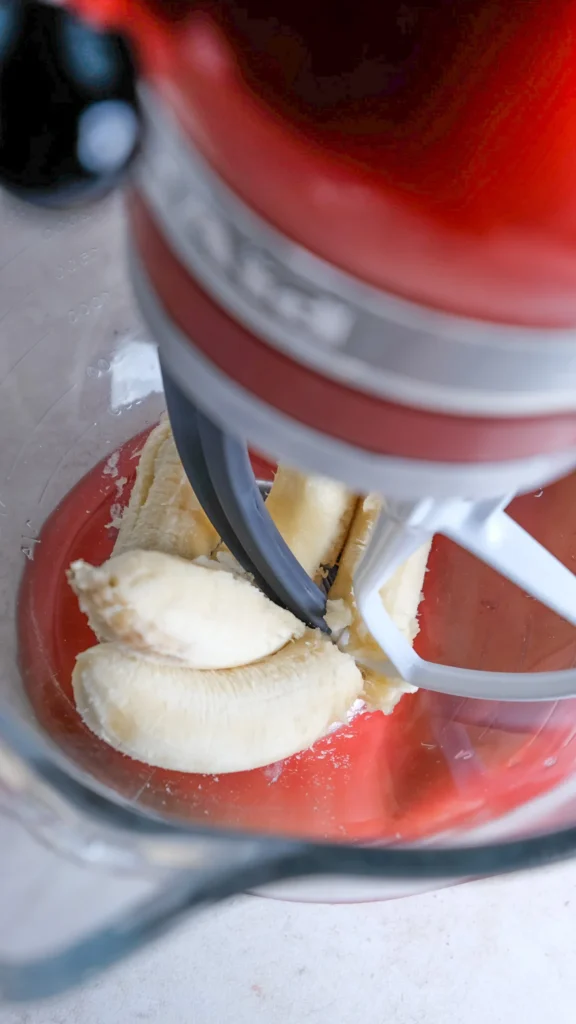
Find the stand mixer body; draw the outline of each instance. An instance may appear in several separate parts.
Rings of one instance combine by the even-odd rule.
[[[148,131],[130,204],[133,278],[142,311],[159,346],[166,373],[219,425],[273,457],[343,480],[358,492],[378,491],[388,498],[387,513],[357,579],[357,601],[366,622],[397,672],[409,682],[465,695],[524,699],[568,696],[576,691],[575,676],[466,676],[421,663],[381,612],[378,591],[397,565],[428,535],[445,533],[572,623],[576,622],[576,580],[502,512],[514,494],[532,491],[570,472],[576,463],[576,310],[570,237],[574,208],[572,140],[576,131],[571,43],[574,6],[488,2],[466,4],[344,6],[337,14],[279,3],[273,12],[258,2],[238,10],[232,3],[113,6],[119,28],[129,23],[148,81],[141,97]],[[110,18],[111,5],[85,2],[81,9]]]

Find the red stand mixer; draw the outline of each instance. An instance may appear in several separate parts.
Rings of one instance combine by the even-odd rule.
[[[564,618],[576,624],[576,577],[502,511],[516,493],[531,491],[571,471],[576,459],[576,343],[570,235],[572,208],[573,68],[569,45],[572,5],[440,2],[430,5],[347,5],[337,14],[280,3],[272,13],[266,4],[84,4],[85,11],[132,33],[144,71],[145,146],[130,204],[136,293],[170,379],[217,424],[274,457],[341,479],[359,492],[379,491],[389,502],[355,581],[356,599],[366,623],[398,674],[410,683],[463,696],[541,700],[576,693],[574,672],[483,674],[429,663],[417,657],[382,610],[377,591],[398,565],[430,535],[444,534],[486,561]]]
[[[574,772],[573,702],[558,699],[576,696],[576,531],[570,511],[576,492],[576,3],[487,0],[328,5],[136,0],[74,0],[89,33],[110,43],[118,71],[97,58],[56,74],[58,82],[83,79],[72,125],[56,118],[51,155],[35,167],[23,142],[27,119],[10,115],[7,78],[1,92],[0,115],[9,126],[0,143],[0,175],[18,196],[49,205],[104,194],[138,156],[128,198],[131,276],[141,312],[160,352],[170,416],[184,465],[209,514],[224,516],[223,538],[269,594],[317,626],[323,619],[322,597],[303,590],[297,573],[281,578],[273,566],[274,535],[259,542],[239,494],[248,488],[246,444],[271,458],[343,480],[358,493],[381,492],[388,501],[354,584],[358,606],[388,665],[408,683],[423,688],[387,718],[379,714],[358,716],[344,740],[351,758],[340,777],[305,753],[274,784],[259,770],[205,785],[204,808],[214,823],[323,838],[380,843],[427,841],[472,821],[479,829],[557,786]],[[415,649],[400,635],[378,601],[378,591],[400,563],[434,534]],[[170,776],[173,815],[186,818],[193,777],[157,772],[157,782],[142,799],[157,814]],[[122,793],[118,784],[35,705],[40,721],[82,766]],[[203,499],[197,459],[187,461],[186,432],[193,420],[210,485]],[[16,23],[4,53],[5,76],[19,73]],[[303,796],[305,786],[331,791],[321,814]],[[36,557],[49,559],[64,536],[61,522]],[[69,545],[58,554],[63,568],[78,551]],[[42,617],[40,594],[30,583],[28,596]],[[227,471],[216,478],[216,451]],[[61,582],[50,597],[61,600]]]

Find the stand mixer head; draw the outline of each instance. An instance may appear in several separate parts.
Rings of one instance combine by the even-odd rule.
[[[437,109],[440,145],[422,144],[421,194],[430,187],[426,160],[453,152],[453,184],[468,223],[455,224],[455,211],[441,211],[443,185],[426,210],[394,180],[400,141],[392,117],[395,98],[383,92],[380,132],[396,134],[388,168],[380,161],[377,172],[341,119],[322,135],[324,112],[312,103],[315,131],[280,104],[276,84],[265,97],[236,14],[225,4],[200,11],[190,5],[112,4],[82,0],[83,13],[131,30],[148,80],[140,95],[146,130],[130,205],[133,279],[140,308],[160,350],[176,442],[194,488],[231,549],[269,594],[314,625],[322,625],[324,599],[282,546],[250,476],[244,442],[295,465],[341,479],[358,492],[378,491],[387,501],[355,580],[356,603],[391,672],[412,684],[447,693],[512,700],[557,698],[576,694],[576,670],[536,673],[489,673],[424,662],[393,625],[378,596],[382,585],[415,549],[437,532],[450,537],[570,622],[576,625],[576,576],[503,511],[513,495],[546,485],[576,467],[576,312],[568,309],[566,273],[551,285],[547,274],[529,303],[520,302],[533,287],[533,251],[519,257],[518,246],[537,249],[541,233],[551,247],[552,219],[511,210],[507,225],[499,207],[508,194],[494,186],[504,156],[493,141],[492,168],[484,166],[483,229],[476,223],[475,188],[464,189],[478,155],[464,143],[481,94],[488,95],[487,136],[493,136],[500,61],[507,54],[509,81],[525,67],[526,53],[547,62],[555,36],[537,36],[545,17],[543,5],[522,16],[518,5],[472,4],[479,27],[486,16],[499,43],[488,49],[480,83],[462,76],[458,104],[445,85],[470,42],[456,35],[447,65],[435,78],[445,104]],[[309,222],[277,205],[289,171]],[[555,90],[536,66],[531,83],[542,114]],[[453,31],[440,3],[435,5],[436,33]],[[426,109],[426,91],[405,56],[400,63],[421,89],[421,109]],[[511,292],[493,284],[504,259]],[[515,101],[501,116],[503,127],[515,127]],[[525,155],[526,193],[532,189],[530,147]],[[429,254],[431,284],[424,279],[422,252]],[[475,270],[457,266],[463,248]],[[415,12],[413,48],[422,49]],[[255,169],[256,162],[267,165],[270,183]],[[348,227],[351,253],[342,256]],[[485,224],[490,198],[494,223]],[[405,149],[414,144],[406,127]],[[202,424],[191,440],[191,423]],[[447,298],[446,280],[455,278]],[[255,3],[254,24],[262,13]]]
[[[246,209],[168,127],[151,105],[147,148],[139,172],[140,195],[132,209],[138,255],[132,254],[133,280],[142,312],[159,346],[166,374],[228,432],[238,433],[260,450],[317,472],[326,472],[360,491],[380,491],[388,500],[354,582],[357,606],[396,673],[412,684],[464,696],[537,700],[573,694],[575,674],[478,673],[423,662],[392,623],[378,594],[397,567],[434,534],[441,532],[489,563],[574,624],[576,620],[576,577],[503,512],[513,495],[540,486],[572,469],[576,462],[572,443],[574,391],[564,388],[573,371],[576,342],[570,330],[550,331],[478,323],[382,296],[300,250]],[[319,429],[271,408],[244,386],[242,369],[219,372],[232,331],[244,341],[243,323],[260,332],[251,342],[262,353],[262,341],[294,359],[294,370],[306,378],[315,327],[333,336],[314,357],[328,385],[348,372],[368,380],[374,363],[385,366],[377,382],[415,396],[413,406],[393,406],[384,398],[376,412],[392,418],[387,430],[374,436],[387,452],[372,452],[356,441],[357,418],[341,418],[338,437],[333,436],[334,406],[326,397],[313,410]],[[367,320],[380,301],[396,313],[377,333],[362,335],[362,313]],[[206,348],[192,324],[202,306],[210,307],[213,318]],[[193,276],[206,289],[202,295],[195,283],[193,315],[180,313]],[[183,438],[179,450],[196,490],[200,482]],[[367,415],[359,412],[362,429],[373,411],[374,397],[355,392],[352,397],[366,402]],[[248,512],[242,527],[258,544],[261,517],[250,523]],[[307,608],[301,595],[299,615],[312,623],[318,611]],[[215,307],[214,299],[236,322],[231,331]],[[296,290],[294,268],[300,260],[308,266]],[[305,385],[287,398],[298,406]],[[172,251],[158,237],[153,222],[160,225]],[[251,572],[255,569],[238,550],[237,559]],[[238,511],[230,509],[229,521],[238,526]],[[346,293],[354,293],[355,304],[345,305]],[[289,606],[298,612],[296,591]],[[404,419],[402,434],[393,416]],[[429,370],[428,392],[421,377]],[[234,525],[226,542],[233,545]],[[387,375],[387,362],[397,365]],[[559,450],[545,449],[559,441]]]

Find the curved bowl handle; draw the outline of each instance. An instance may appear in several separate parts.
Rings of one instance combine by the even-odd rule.
[[[134,809],[114,803],[83,786],[58,765],[58,757],[28,729],[0,713],[0,806],[53,846],[82,860],[93,860],[94,839],[99,852],[98,862],[123,867],[161,869],[166,879],[159,890],[111,924],[106,925],[61,950],[23,962],[0,961],[0,1001],[17,1002],[43,998],[61,993],[83,982],[163,935],[186,914],[239,893],[285,877],[303,845],[283,840],[239,836],[184,828],[150,820]]]
[[[165,934],[181,919],[191,911],[196,911],[234,895],[282,878],[289,851],[280,852],[275,842],[247,840],[239,842],[222,838],[221,864],[211,870],[189,870],[175,873],[157,893],[109,925],[103,927],[58,952],[24,962],[0,961],[0,1001],[25,1002],[57,995],[83,983]]]

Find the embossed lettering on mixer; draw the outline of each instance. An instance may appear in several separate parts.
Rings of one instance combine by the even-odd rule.
[[[352,329],[354,317],[352,310],[340,302],[325,294],[312,293],[306,292],[292,285],[284,285],[278,280],[281,270],[265,252],[250,245],[249,251],[241,253],[236,273],[239,280],[253,297],[267,303],[273,311],[279,313],[288,321],[299,324],[327,344],[340,346],[345,343]]]
[[[228,223],[225,212],[220,215],[218,195],[213,189],[207,195],[203,195],[196,177],[187,175],[185,185],[187,194],[179,215],[187,241],[200,249],[224,275],[227,283],[241,286],[240,297],[254,305],[255,301],[266,304],[266,312],[279,316],[288,324],[303,328],[318,341],[330,346],[343,346],[351,334],[355,318],[353,310],[330,294],[311,287],[305,290],[294,283],[287,283],[281,280],[284,269],[267,250],[255,246],[250,238]],[[172,207],[180,204],[184,183],[179,166],[173,159],[155,149],[151,155],[151,171],[160,187],[163,205],[167,200]],[[197,267],[197,272],[202,274],[202,267]]]
[[[234,233],[215,211],[196,200],[187,202],[185,209],[185,223],[188,230],[188,238],[200,246],[204,254],[225,274],[228,282],[240,286],[242,297],[252,303],[265,304],[268,312],[278,315],[287,322],[304,328],[318,340],[331,346],[344,345],[350,333],[354,318],[351,310],[327,294],[315,294],[282,282],[280,276],[282,270],[267,252],[240,236],[235,240]]]
[[[198,197],[193,199],[188,198],[183,210],[184,224],[185,229],[189,228],[188,236],[191,240],[196,241],[221,269],[227,271],[232,269],[235,255],[232,233],[228,227],[209,206],[208,206]]]

